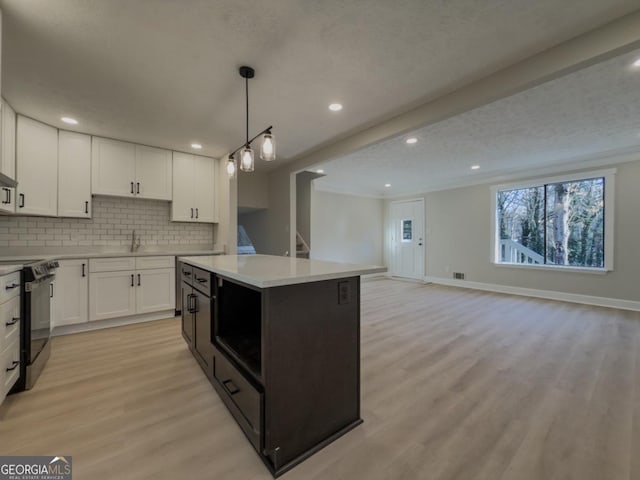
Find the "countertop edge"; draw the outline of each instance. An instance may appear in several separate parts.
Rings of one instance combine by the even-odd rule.
[[[260,288],[267,288],[329,280],[386,272],[387,268],[383,266],[364,266],[341,272],[310,274],[302,276],[285,278],[270,280],[261,280],[217,267],[213,267],[198,261],[197,259],[190,259],[188,255],[179,255],[178,260],[210,272]]]
[[[81,259],[104,258],[131,257],[166,256],[174,256],[178,257],[185,256],[214,255],[224,254],[223,250],[196,250],[192,251],[181,252],[169,251],[162,251],[126,252],[104,252],[88,253],[48,254],[50,253],[39,255],[35,254],[23,255],[15,255],[0,257],[0,262],[16,261],[47,260],[62,260]]]

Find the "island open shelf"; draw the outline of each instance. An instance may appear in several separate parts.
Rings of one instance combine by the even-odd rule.
[[[381,267],[338,264],[301,259],[255,255],[256,256],[180,257],[183,271],[200,272],[183,278],[184,299],[191,295],[188,291],[199,287],[204,272],[208,272],[210,288],[209,324],[200,318],[200,329],[208,342],[206,346],[198,338],[198,319],[195,330],[189,320],[190,308],[183,315],[183,335],[213,386],[272,474],[278,476],[361,423],[360,410],[360,274],[384,271]]]

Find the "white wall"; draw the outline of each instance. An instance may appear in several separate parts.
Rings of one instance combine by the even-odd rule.
[[[384,203],[382,199],[371,198],[319,191],[312,187],[311,192],[311,258],[321,260],[378,265],[383,265],[383,215]]]
[[[516,287],[627,300],[640,302],[640,290],[637,277],[640,272],[640,215],[638,211],[640,204],[640,161],[613,166],[617,168],[615,200],[614,270],[605,274],[577,273],[497,266],[491,262],[491,196],[490,185],[473,186],[424,194],[425,203],[426,259],[426,275],[438,279],[452,280],[452,272],[464,272],[468,281],[511,287]],[[387,234],[385,236],[385,256],[389,255]],[[385,225],[387,216],[390,201],[385,201]],[[464,280],[459,284],[464,287]]]
[[[237,177],[237,200],[239,208],[264,209],[268,208],[268,201],[269,191],[267,174],[258,172],[245,173],[238,170]]]

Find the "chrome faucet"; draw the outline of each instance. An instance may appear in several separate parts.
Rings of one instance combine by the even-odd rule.
[[[136,238],[135,230],[136,229],[132,230],[131,248],[130,252],[136,252],[140,246],[141,244],[140,238],[138,235]]]

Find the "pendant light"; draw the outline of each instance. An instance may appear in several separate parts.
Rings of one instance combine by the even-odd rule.
[[[246,120],[245,127],[245,143],[236,149],[229,155],[229,159],[227,165],[227,173],[231,176],[235,175],[236,169],[235,155],[239,153],[240,157],[239,168],[244,172],[254,172],[254,152],[251,146],[252,142],[260,136],[263,136],[260,151],[260,158],[265,161],[273,161],[276,157],[276,146],[275,139],[271,131],[273,127],[271,126],[263,130],[251,139],[249,139],[249,107],[248,80],[255,77],[255,70],[247,66],[242,66],[239,70],[240,76],[245,79]]]

